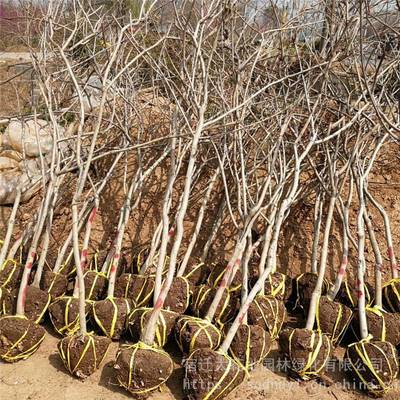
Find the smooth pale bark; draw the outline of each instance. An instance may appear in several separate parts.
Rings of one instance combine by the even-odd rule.
[[[162,215],[162,224],[161,243],[157,261],[155,283],[153,297],[153,303],[155,305],[160,294],[165,260],[167,253],[168,238],[170,233],[169,213],[172,202],[172,196],[174,183],[181,165],[180,161],[176,162],[176,156],[175,152],[176,144],[176,139],[174,136],[171,141],[171,150],[172,148],[169,175],[167,185],[164,196]]]
[[[330,199],[325,227],[322,247],[321,252],[320,265],[318,273],[318,277],[316,285],[311,297],[310,306],[307,319],[306,329],[312,330],[315,322],[316,312],[318,305],[319,300],[321,295],[327,263],[331,226],[337,197],[335,193]]]
[[[392,275],[393,278],[396,279],[398,278],[398,269],[397,262],[394,251],[393,243],[391,226],[389,217],[386,211],[382,205],[371,195],[366,188],[366,193],[367,197],[378,210],[380,213],[384,221],[385,233],[386,240],[387,244],[388,254],[390,260]]]
[[[208,186],[207,190],[205,194],[199,211],[197,220],[195,228],[191,239],[184,257],[177,274],[177,276],[183,276],[194,247],[201,229],[206,209],[210,199],[212,191],[220,173],[220,169],[219,166],[214,173]]]
[[[53,194],[54,188],[54,183],[50,181],[48,189],[44,198],[42,202],[41,208],[38,217],[38,221],[30,247],[29,247],[27,259],[25,263],[18,294],[16,314],[19,315],[24,315],[25,309],[25,304],[27,288],[30,275],[31,271],[37,252],[37,247],[43,228],[44,223],[46,219],[47,211],[49,206],[50,200]]]
[[[39,288],[45,262],[49,246],[50,240],[50,236],[53,219],[54,211],[58,197],[59,193],[59,189],[64,179],[65,175],[62,175],[56,182],[53,195],[50,206],[48,211],[46,228],[44,234],[43,240],[43,244],[41,250],[41,254],[38,263],[36,271],[34,280],[32,286]]]
[[[364,200],[363,191],[363,181],[360,177],[359,192],[360,203],[357,221],[358,233],[358,257],[357,280],[358,313],[359,317],[360,333],[361,339],[366,339],[368,336],[368,328],[366,314],[365,287],[364,283],[365,265],[365,240],[364,217],[365,204]]]
[[[16,196],[10,216],[7,223],[7,229],[6,234],[3,240],[3,242],[0,253],[0,271],[6,258],[7,253],[11,238],[13,230],[15,224],[16,216],[19,206],[21,198],[22,191],[20,187],[17,190]]]
[[[271,242],[271,241],[275,219],[277,212],[278,208],[274,203],[272,212],[269,217],[270,222],[269,223],[265,232],[264,237],[264,243],[262,251],[260,258],[260,261],[258,266],[259,276],[264,272],[265,266]],[[261,294],[263,294],[264,288],[262,288]]]
[[[181,201],[176,220],[176,227],[175,238],[170,255],[168,271],[167,276],[163,284],[154,306],[153,312],[152,312],[145,330],[143,334],[143,341],[149,345],[153,344],[158,320],[161,310],[174,278],[178,254],[183,237],[184,229],[183,224],[189,202],[189,198],[198,150],[199,141],[203,131],[204,123],[204,116],[206,109],[206,98],[199,110],[199,117],[195,132],[192,139],[190,154],[185,177],[185,182]],[[158,267],[162,265],[160,259]]]
[[[98,208],[98,200],[96,197],[95,201],[94,206],[88,218],[83,243],[81,254],[81,258],[80,263],[83,269],[85,269],[87,265],[88,257],[88,249],[91,232],[94,220],[96,216]],[[79,297],[79,285],[78,280],[76,277],[73,295],[75,297]]]
[[[320,231],[322,218],[322,205],[321,196],[318,194],[315,205],[314,220],[314,230],[312,250],[311,261],[311,272],[318,274],[318,248],[320,235]]]
[[[113,297],[114,293],[116,277],[117,269],[120,259],[121,255],[122,243],[125,232],[125,230],[129,217],[131,209],[131,204],[132,198],[134,191],[138,188],[139,184],[138,181],[139,171],[131,183],[122,209],[122,222],[119,230],[118,230],[114,253],[112,260],[109,276],[107,295],[109,297]]]
[[[383,262],[380,250],[370,218],[367,211],[366,206],[364,209],[364,222],[367,227],[368,232],[370,241],[372,246],[375,258],[375,305],[382,308],[382,270]]]
[[[349,228],[349,213],[353,190],[353,182],[351,179],[350,183],[349,194],[345,205],[342,204],[343,211],[342,244],[342,258],[340,267],[333,286],[329,289],[327,296],[332,302],[336,297],[339,291],[346,273],[348,264],[349,248],[349,234],[348,236]]]
[[[169,152],[167,149],[158,160],[151,165],[144,173],[142,171],[138,170],[129,188],[123,207],[121,215],[121,223],[118,232],[113,256],[109,276],[108,289],[107,293],[108,297],[113,297],[114,293],[117,269],[121,256],[122,244],[127,224],[132,210],[138,206],[140,199],[140,193],[145,180],[165,158]],[[136,202],[132,206],[132,196],[137,193]]]
[[[253,251],[253,247],[251,235],[250,233],[248,236],[247,244],[247,248],[245,254],[245,256],[242,262],[242,276],[241,299],[241,304],[244,304],[247,298],[248,294],[248,284],[249,280],[248,265],[250,259]],[[247,324],[247,311],[243,316],[241,323],[246,324]]]
[[[148,268],[153,262],[158,247],[161,239],[162,229],[163,224],[162,221],[160,221],[153,235],[150,247],[150,251],[143,265],[140,270],[140,274],[144,275]]]
[[[26,228],[21,236],[17,238],[17,239],[12,246],[7,256],[7,259],[14,260],[19,249],[20,251],[24,244],[25,243],[29,240],[33,233],[34,221],[36,220],[36,216],[35,216],[32,221],[29,222]],[[22,264],[22,259],[20,261]]]
[[[297,161],[291,189],[286,198],[282,201],[278,211],[272,239],[267,258],[266,266],[262,274],[258,279],[248,295],[245,302],[241,306],[239,311],[236,317],[228,331],[222,344],[220,347],[220,351],[227,352],[234,338],[236,333],[244,318],[250,305],[254,300],[264,286],[266,280],[273,268],[273,262],[274,258],[273,253],[277,247],[277,243],[279,239],[280,230],[285,217],[285,214],[293,202],[299,183],[299,179],[300,173],[299,164]]]
[[[207,259],[211,246],[221,226],[224,219],[224,215],[226,204],[226,199],[224,196],[219,205],[217,214],[212,227],[211,232],[204,246],[201,257],[200,258],[200,262],[204,263]]]

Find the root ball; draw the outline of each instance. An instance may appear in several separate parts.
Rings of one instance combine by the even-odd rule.
[[[84,276],[85,288],[85,295],[87,300],[94,300],[92,301],[100,300],[104,298],[106,292],[107,282],[107,278],[105,274],[90,270],[85,272]]]
[[[256,325],[251,325],[242,324],[239,327],[231,344],[229,351],[230,354],[235,361],[241,365],[248,371],[254,367],[257,364],[261,363],[271,350],[272,341],[270,334],[261,327]]]
[[[127,299],[108,297],[107,299],[94,302],[92,308],[92,316],[96,324],[100,329],[108,338],[118,340],[125,331],[127,326],[127,322],[131,307]]]
[[[58,352],[65,366],[69,373],[81,379],[85,379],[98,369],[107,352],[108,349],[111,342],[109,338],[96,336],[92,334],[75,334],[63,338],[58,344]]]
[[[387,392],[394,381],[398,373],[398,356],[396,348],[391,343],[384,341],[374,341],[368,339],[349,345],[346,354],[347,364],[349,365],[354,376],[361,384],[360,386],[370,394],[380,398]]]
[[[43,319],[44,315],[47,310],[51,300],[50,294],[40,289],[33,286],[28,286],[26,294],[25,313],[26,317],[32,320],[36,323],[40,323]]]
[[[0,357],[3,361],[10,362],[14,362],[26,359],[36,352],[45,336],[45,332],[44,328],[23,316],[7,316],[0,317]]]
[[[293,291],[293,286],[292,279],[288,276],[282,273],[278,272],[274,272],[268,276],[268,278],[265,283],[264,291],[265,295],[269,295],[278,299],[282,301],[287,302],[291,296]]]
[[[348,307],[338,302],[332,301],[326,296],[322,296],[319,300],[317,317],[316,318],[316,324],[319,329],[330,337],[333,345],[338,344],[348,328],[353,316],[352,310]]]
[[[49,293],[53,299],[64,295],[67,291],[68,285],[68,281],[65,275],[59,273],[55,273],[50,270],[44,270],[40,284],[40,288],[45,291]]]
[[[400,344],[400,315],[396,314],[387,313],[378,307],[372,307],[368,306],[366,309],[367,322],[369,334],[377,341],[387,341],[396,346]],[[357,317],[353,319],[352,326],[353,331],[358,339],[360,330],[358,314]]]
[[[332,348],[331,341],[327,335],[317,331],[305,329],[288,329],[283,331],[279,339],[279,343],[282,351],[288,357],[290,365],[290,369],[303,380],[307,380],[318,377],[324,370],[331,354]]]
[[[194,315],[199,318],[203,318],[205,317],[212,302],[217,291],[217,288],[206,285],[201,285],[194,290],[192,301],[192,310]],[[224,289],[223,295],[219,303],[216,311],[214,316],[214,320],[219,324],[222,325],[230,300],[230,295],[228,290]]]
[[[148,276],[124,273],[117,278],[115,285],[115,297],[129,299],[132,303],[134,307],[144,307],[148,306],[151,301],[154,288],[154,278]]]
[[[12,260],[7,260],[0,271],[0,286],[7,288],[11,290],[19,287],[19,284],[21,280],[23,272],[23,266]]]
[[[188,280],[191,287],[191,291],[193,291],[194,287],[205,283],[206,282],[211,270],[209,266],[201,262],[196,262],[190,263],[189,261],[189,266],[186,273],[185,278]]]
[[[189,306],[190,292],[190,285],[186,278],[182,277],[175,277],[172,283],[169,291],[165,299],[163,307],[167,310],[173,311],[179,314],[183,314]]]
[[[158,347],[163,347],[172,336],[174,326],[179,316],[177,313],[162,309],[158,319],[155,337],[155,342]],[[129,331],[134,341],[138,343],[145,328],[153,310],[153,308],[137,308],[129,315],[128,326]]]
[[[353,309],[357,307],[358,301],[357,294],[358,290],[356,287],[355,283],[345,280],[342,284],[337,296],[337,300],[340,302]],[[364,287],[366,305],[371,305],[374,295],[374,289],[369,283],[365,282]]]
[[[400,278],[396,278],[398,279],[392,279],[387,283],[383,286],[383,295],[384,301],[386,308],[392,312],[400,312]]]
[[[220,283],[226,270],[227,266],[221,263],[217,263],[219,264],[214,265],[208,278],[207,282],[209,286],[215,287],[219,286]],[[240,291],[242,283],[242,276],[241,271],[237,271],[229,288],[229,292],[235,292]]]
[[[251,304],[248,310],[248,321],[249,325],[256,325],[260,326],[270,334],[273,341],[278,337],[286,317],[286,310],[282,301],[270,296],[257,296]]]
[[[201,399],[213,400],[220,399],[226,396],[242,383],[246,375],[245,370],[230,357],[220,352],[208,349],[198,349],[191,354],[185,363],[184,391],[190,399],[203,400]]]
[[[145,397],[162,386],[166,382],[173,372],[173,363],[169,355],[161,349],[149,346],[141,342],[128,346],[125,345],[121,346],[118,352],[115,364],[116,376],[119,384],[136,397]]]
[[[64,296],[56,299],[49,305],[49,311],[50,319],[55,330],[61,335],[66,335],[73,334],[77,332],[79,328],[79,299],[75,297],[69,296]],[[86,303],[86,315],[90,309],[90,304]]]
[[[0,316],[3,315],[8,315],[12,313],[14,301],[10,291],[3,287],[0,287]]]
[[[219,346],[221,339],[221,334],[217,327],[207,320],[189,316],[182,316],[177,320],[175,327],[175,339],[183,354],[189,354],[198,349],[204,348],[215,349]]]
[[[314,273],[309,272],[300,275],[296,278],[295,283],[295,287],[296,299],[295,308],[299,307],[300,308],[307,312],[309,307],[313,291],[314,291],[318,279],[318,275]],[[323,285],[321,290],[321,294],[324,295],[326,294],[328,287],[328,282],[324,279]]]

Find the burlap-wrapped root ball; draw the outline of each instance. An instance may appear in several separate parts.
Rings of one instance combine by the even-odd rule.
[[[221,334],[217,327],[214,326],[211,322],[207,320],[189,316],[182,316],[177,321],[175,327],[175,339],[182,353],[189,354],[193,352],[194,350],[204,348],[217,349],[221,341]]]
[[[260,326],[270,334],[272,340],[275,340],[279,335],[286,317],[286,309],[282,301],[270,296],[257,296],[248,308],[248,321],[249,325],[256,325]]]
[[[3,287],[0,287],[0,316],[5,315],[11,314],[13,309],[13,305],[14,301],[13,302],[13,297],[9,290]]]
[[[173,311],[179,314],[183,314],[189,306],[190,294],[190,285],[188,281],[185,277],[175,277],[172,282],[170,289],[164,301],[163,308],[167,310]]]
[[[68,284],[68,280],[66,276],[60,273],[54,273],[53,271],[46,269],[43,273],[40,284],[40,288],[45,291],[49,293],[53,299],[63,296],[67,292]]]
[[[124,273],[125,274],[120,275],[116,280],[114,293],[115,297],[121,298],[125,298],[129,299],[132,303],[133,307],[145,307],[149,305],[152,299],[154,288],[154,279],[153,277],[141,275]]]
[[[358,289],[355,283],[345,280],[342,284],[338,293],[336,297],[337,301],[338,301],[347,306],[353,309],[358,307]],[[365,282],[364,289],[366,305],[371,305],[374,297],[374,289],[369,283]]]
[[[11,290],[19,287],[20,282],[23,274],[24,267],[13,260],[7,260],[3,265],[2,269],[0,271],[0,286],[7,288]]]
[[[400,278],[392,279],[384,285],[382,289],[383,293],[384,303],[387,309],[392,312],[400,312]]]
[[[321,296],[319,300],[316,318],[316,327],[324,333],[330,336],[332,344],[335,345],[339,343],[349,326],[353,317],[353,313],[351,309],[343,304],[331,300],[326,296]]]
[[[98,369],[108,350],[111,340],[105,337],[96,336],[90,333],[82,334],[79,333],[65,337],[58,344],[58,351],[66,369],[73,375],[81,379],[85,379]]]
[[[349,365],[354,376],[359,382],[359,388],[366,391],[371,395],[378,397],[382,397],[390,388],[398,374],[398,354],[394,345],[386,341],[372,341],[369,337],[368,339],[349,345],[346,354],[346,364]]]
[[[23,316],[9,316],[7,315],[0,318],[0,357],[3,361],[10,362],[14,362],[26,359],[36,352],[45,336],[45,332],[44,328]]]
[[[239,327],[229,348],[229,353],[233,359],[247,371],[251,369],[256,365],[262,362],[269,353],[271,349],[272,341],[270,334],[261,327],[256,325],[241,324]]]
[[[79,300],[77,297],[69,296],[63,296],[56,299],[50,304],[48,308],[51,322],[55,330],[61,335],[67,335],[76,333],[79,329]],[[86,301],[86,315],[87,315],[91,307],[90,303]]]
[[[372,307],[366,307],[366,312],[368,331],[375,341],[387,341],[396,346],[400,344],[400,314],[388,313],[376,306]],[[356,338],[360,340],[359,334],[360,330],[359,319],[357,314],[353,321],[351,326]]]
[[[309,307],[313,291],[314,291],[318,278],[317,274],[309,272],[299,275],[295,280],[295,296],[296,294],[295,308],[303,309],[304,312],[307,312]],[[325,295],[327,291],[328,287],[328,283],[326,279],[324,279],[321,291],[321,295]]]
[[[199,318],[204,318],[206,315],[213,300],[218,289],[207,285],[201,285],[194,290],[191,304],[191,308],[194,315]],[[228,312],[228,306],[230,302],[230,295],[228,290],[224,289],[223,295],[219,303],[216,311],[214,316],[214,320],[217,324],[222,325],[226,315]]]
[[[246,376],[246,372],[242,366],[237,363],[230,357],[222,352],[209,349],[198,349],[191,354],[185,362],[185,375],[183,385],[184,391],[188,398],[198,400],[213,400],[220,399],[226,396],[241,384]]]
[[[264,286],[264,294],[269,295],[285,302],[286,303],[292,295],[293,291],[293,284],[292,279],[288,276],[282,273],[278,272],[273,272],[275,273],[270,274],[266,280]]]
[[[155,347],[149,346],[142,342],[139,342],[133,345],[122,345],[119,349],[114,367],[117,379],[120,385],[130,392],[133,396],[141,398],[147,397],[150,393],[160,388],[169,378],[173,371],[173,363],[169,355],[161,349]]]
[[[321,332],[312,330],[295,328],[282,330],[279,340],[281,350],[288,358],[290,365],[290,369],[299,377],[304,380],[307,380],[318,377],[324,370],[332,352],[332,345],[329,337]]]
[[[118,340],[125,331],[127,326],[128,317],[130,313],[131,307],[128,299],[109,297],[104,300],[93,302],[91,315],[96,324],[107,337],[114,340]]]
[[[89,270],[84,273],[85,291],[85,295],[86,299],[94,301],[103,299],[106,293],[107,283],[108,281],[106,275],[100,272]]]
[[[163,309],[160,313],[157,323],[155,339],[156,346],[163,347],[172,336],[174,327],[179,315],[175,312]],[[134,342],[140,341],[141,336],[153,311],[153,308],[146,308],[138,308],[132,311],[128,319],[128,328]]]

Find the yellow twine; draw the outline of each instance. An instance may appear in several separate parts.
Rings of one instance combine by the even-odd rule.
[[[132,393],[137,394],[143,394],[151,392],[157,389],[163,385],[169,378],[170,374],[161,380],[158,384],[151,387],[139,390],[135,388],[131,388],[131,384],[135,367],[134,363],[136,353],[140,350],[149,350],[156,353],[162,354],[169,358],[169,355],[164,351],[154,346],[150,346],[140,341],[138,343],[131,345],[122,345],[118,352],[117,356],[117,360],[120,354],[122,349],[132,349],[132,352],[130,356],[128,382],[123,382],[118,375],[117,378],[121,386],[125,388]]]
[[[331,344],[329,340],[327,340],[328,346],[327,357],[323,361],[320,367],[314,371],[311,369],[314,363],[317,358],[323,343],[323,339],[324,335],[318,331],[311,331],[310,346],[312,350],[308,355],[306,365],[300,370],[295,371],[302,379],[307,380],[311,379],[319,375],[324,368],[328,360],[331,349]],[[289,336],[289,356],[292,361],[292,342],[293,336],[296,330],[294,329]],[[318,335],[318,342],[314,348],[316,335]]]
[[[188,324],[192,322],[197,325],[198,329],[191,338],[189,345],[189,355],[195,350],[197,339],[202,333],[204,333],[210,345],[209,348],[214,349],[219,346],[221,339],[221,333],[210,321],[199,318],[189,316],[185,316],[180,319],[180,322],[184,321],[182,325],[178,335],[178,345],[183,353],[184,349],[182,343],[182,335],[186,328]],[[213,343],[213,339],[209,331],[209,330],[213,330],[217,335],[218,338],[216,343]]]
[[[26,359],[36,352],[45,337],[45,331],[39,341],[32,346],[28,349],[14,356],[10,355],[11,352],[20,345],[20,344],[25,338],[29,331],[29,327],[24,333],[10,348],[5,354],[1,355],[1,357],[4,361],[12,363],[17,361]],[[4,316],[1,318],[10,318],[14,319],[17,318],[27,320],[26,316],[17,315],[12,316]]]
[[[226,359],[228,363],[227,367],[219,379],[216,383],[206,395],[202,400],[208,400],[211,398],[214,400],[216,400],[223,397],[225,392],[228,390],[237,378],[240,372],[243,371],[247,375],[247,371],[243,368],[241,364],[238,364],[231,358],[225,353],[218,349],[217,353],[221,355]],[[222,384],[228,375],[231,370],[231,368],[234,363],[237,365],[236,371],[232,378],[219,393],[212,397],[217,390],[220,389]],[[190,360],[196,352],[193,352],[188,360]]]
[[[380,352],[386,360],[387,364],[390,369],[391,377],[393,377],[393,372],[388,358],[385,352],[378,346],[371,342],[372,336],[370,335],[366,338],[357,343],[351,344],[348,348],[354,347],[357,353],[364,364],[369,370],[377,380],[379,387],[380,388],[376,389],[377,385],[373,385],[364,378],[358,369],[353,363],[350,357],[348,357],[353,370],[357,375],[362,382],[367,388],[369,392],[375,395],[380,396],[388,392],[389,387],[381,378],[375,369],[368,355],[365,345],[368,344],[372,346]],[[398,366],[397,356],[394,352],[391,346],[391,352],[392,356]]]
[[[384,285],[383,286],[383,291],[385,298],[386,301],[389,307],[391,312],[396,312],[399,310],[400,298],[400,294],[397,285],[400,284],[400,278],[395,278],[397,279],[392,279]],[[391,288],[397,299],[397,308],[392,302],[389,295],[388,290]]]
[[[107,337],[112,338],[114,337],[116,325],[118,318],[118,306],[115,301],[115,297],[107,297],[106,300],[110,301],[113,306],[112,320],[111,323],[109,331],[105,328],[101,320],[96,313],[96,306],[97,302],[94,302],[92,307],[94,319],[100,328],[104,333]],[[125,299],[123,299],[125,302],[127,310],[127,315],[129,315],[130,311],[130,309],[129,302]]]

